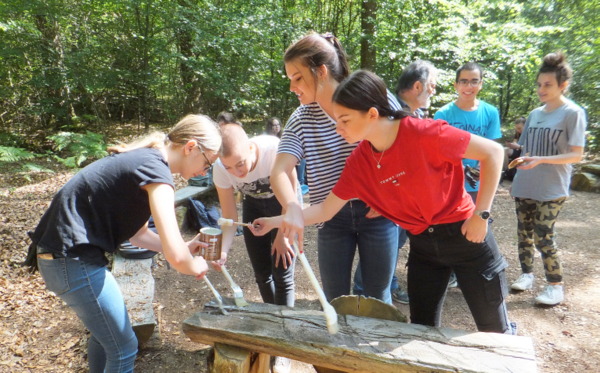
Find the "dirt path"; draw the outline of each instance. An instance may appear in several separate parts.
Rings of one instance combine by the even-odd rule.
[[[39,275],[30,275],[17,265],[23,260],[27,243],[25,232],[34,227],[56,189],[68,179],[68,173],[30,182],[21,187],[25,181],[2,179],[0,192],[0,372],[87,372],[85,357],[87,334],[73,314],[55,297],[45,291]],[[543,270],[538,256],[535,263],[536,291],[510,295],[508,299],[509,315],[518,325],[520,335],[531,337],[534,341],[540,372],[593,372],[600,363],[600,273],[597,265],[600,261],[600,195],[576,192],[567,202],[557,223],[558,241],[565,270],[566,302],[552,308],[534,307],[533,297],[542,284]],[[191,343],[181,331],[181,322],[208,301],[211,295],[204,284],[168,269],[163,259],[159,258],[155,269],[156,289],[154,304],[159,323],[155,335],[139,353],[136,372],[206,372],[206,357],[209,347]],[[514,281],[520,272],[516,253],[515,220],[512,201],[506,188],[508,184],[499,189],[493,209],[495,221],[493,227],[496,238],[510,265],[507,271],[509,280]],[[237,237],[229,265],[233,278],[242,285],[247,300],[259,302],[260,298],[241,238]],[[449,289],[442,322],[445,327],[476,330],[459,289]],[[297,308],[318,307],[315,295],[302,271],[299,267],[296,272],[297,284]],[[315,228],[308,228],[306,240],[308,259],[318,273],[315,249]],[[400,280],[405,284],[406,274],[404,265],[408,251],[405,247],[401,252],[397,270]],[[212,274],[211,279],[219,291],[228,294],[227,284],[222,276]],[[313,368],[295,361],[293,372],[314,372]],[[408,306],[396,305],[403,313],[408,314]]]

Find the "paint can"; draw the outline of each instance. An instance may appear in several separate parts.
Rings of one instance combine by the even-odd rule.
[[[201,256],[208,261],[213,261],[221,259],[222,234],[222,230],[217,228],[206,227],[200,229],[200,241],[207,243],[209,245],[206,247],[200,247],[199,254]]]

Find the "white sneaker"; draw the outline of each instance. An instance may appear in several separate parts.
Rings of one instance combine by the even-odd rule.
[[[522,273],[517,280],[511,285],[511,289],[521,291],[527,290],[531,289],[533,285],[534,275],[531,273]]]
[[[277,356],[273,358],[272,369],[272,373],[287,373],[291,372],[291,360],[287,358],[278,356]]]
[[[535,299],[536,303],[541,304],[553,306],[561,303],[564,299],[563,285],[547,285],[543,291],[543,292],[538,295]]]

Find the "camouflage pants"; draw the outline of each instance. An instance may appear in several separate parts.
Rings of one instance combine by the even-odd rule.
[[[555,223],[566,197],[563,197],[555,200],[544,202],[528,199],[515,198],[517,219],[518,223],[517,231],[518,235],[518,249],[522,272],[527,273],[533,272],[534,251],[536,247],[541,254],[547,283],[562,282],[562,267],[560,263],[557,250],[554,239],[555,234],[554,229]]]

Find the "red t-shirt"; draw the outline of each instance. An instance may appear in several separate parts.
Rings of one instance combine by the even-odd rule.
[[[464,188],[464,174],[461,162],[471,137],[470,133],[451,126],[443,120],[420,119],[407,117],[401,120],[397,136],[392,146],[382,154],[372,152],[369,141],[362,141],[347,159],[343,173],[332,191],[338,197],[344,200],[359,198],[381,214],[414,234],[419,234],[431,225],[450,223],[466,219],[473,214],[474,204]],[[380,169],[376,167],[381,156]]]

